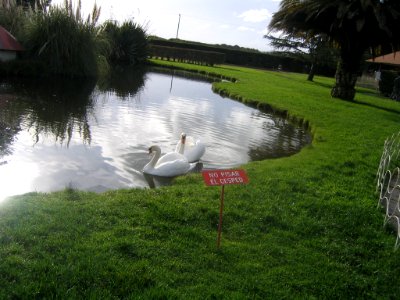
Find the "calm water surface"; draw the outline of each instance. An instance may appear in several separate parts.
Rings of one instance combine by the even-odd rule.
[[[164,153],[173,151],[182,131],[199,139],[208,146],[199,168],[233,168],[250,161],[291,155],[310,142],[310,137],[306,130],[289,123],[281,118],[220,96],[212,92],[210,83],[169,74],[146,72],[121,71],[100,82],[54,81],[3,81],[0,86],[0,201],[8,196],[34,191],[54,191],[69,187],[100,192],[111,189],[156,186],[169,183],[161,178],[146,177],[140,172],[149,159],[147,148],[152,145],[159,145]]]

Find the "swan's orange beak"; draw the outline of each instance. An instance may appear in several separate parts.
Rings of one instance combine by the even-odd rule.
[[[182,134],[181,137],[181,143],[184,144],[185,144],[186,138],[186,134]]]
[[[148,148],[148,150],[149,152],[147,153],[151,154],[152,152],[152,147]]]

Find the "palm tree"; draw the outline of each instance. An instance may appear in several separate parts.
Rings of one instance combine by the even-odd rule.
[[[304,32],[315,34],[325,34],[330,38],[331,42],[337,45],[339,49],[339,59],[336,72],[336,82],[331,92],[331,96],[347,100],[353,100],[355,95],[355,85],[364,53],[371,48],[373,56],[380,52],[389,52],[400,47],[400,0],[282,0],[278,11],[274,15],[268,27],[272,30],[282,31],[292,34]]]

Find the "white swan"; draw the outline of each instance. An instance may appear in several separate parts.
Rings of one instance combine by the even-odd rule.
[[[186,157],[179,153],[171,152],[166,154],[161,157],[161,150],[159,146],[154,145],[149,148],[149,152],[152,156],[150,162],[145,165],[143,169],[143,173],[157,176],[168,177],[172,177],[185,174],[190,170],[191,166],[188,161]]]
[[[200,159],[204,154],[206,149],[205,144],[203,144],[200,140],[196,140],[192,137],[190,136],[186,136],[186,134],[182,132],[181,137],[176,146],[175,152],[179,153],[184,155],[190,163],[199,161]]]

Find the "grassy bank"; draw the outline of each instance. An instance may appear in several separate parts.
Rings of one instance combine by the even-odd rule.
[[[314,139],[312,144],[292,157],[250,163],[244,166],[250,179],[248,186],[226,186],[222,249],[216,250],[216,232],[218,220],[219,188],[204,186],[200,175],[180,177],[173,186],[152,190],[133,190],[111,191],[100,195],[69,190],[50,194],[30,194],[14,198],[0,205],[0,298],[130,298],[260,298],[347,298],[395,298],[400,292],[396,280],[400,267],[399,252],[394,252],[395,235],[383,225],[383,213],[377,206],[375,190],[375,175],[385,139],[399,130],[400,104],[377,96],[371,90],[359,89],[354,103],[330,98],[332,79],[317,77],[314,82],[307,82],[305,75],[224,66],[213,68],[174,64],[180,67],[189,68],[238,79],[237,83],[223,82],[214,84],[214,90],[252,104],[269,105],[293,118],[309,123]]]

